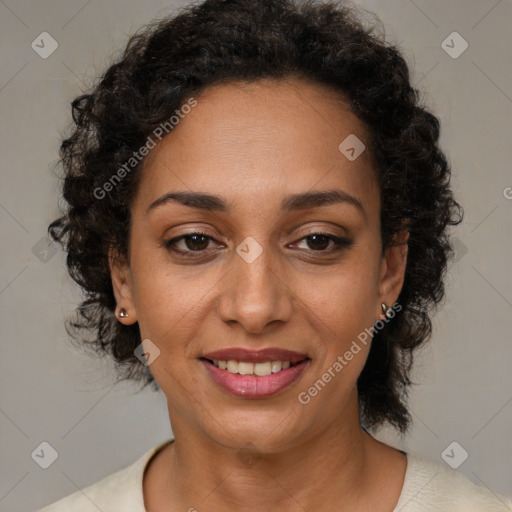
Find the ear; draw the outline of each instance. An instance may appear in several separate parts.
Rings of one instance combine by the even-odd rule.
[[[117,305],[116,308],[116,316],[119,321],[126,325],[131,325],[137,321],[136,311],[134,304],[131,276],[131,272],[128,263],[124,257],[120,256],[116,250],[111,246],[108,254],[109,266],[113,289]],[[118,314],[121,308],[124,308],[128,314],[125,318],[120,318]]]
[[[394,244],[387,248],[381,262],[378,294],[377,315],[378,319],[383,317],[381,305],[384,302],[389,308],[396,302],[403,286],[407,261],[409,231],[403,230],[394,235]]]

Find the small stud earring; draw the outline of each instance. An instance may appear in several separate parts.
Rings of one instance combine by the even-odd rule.
[[[385,303],[382,303],[381,306],[384,314],[387,319],[392,318],[391,313],[392,315],[392,308],[387,306]]]
[[[125,308],[121,308],[118,314],[119,318],[124,318],[128,317],[128,314]]]

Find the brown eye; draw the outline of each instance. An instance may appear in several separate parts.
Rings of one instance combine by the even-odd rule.
[[[306,252],[315,252],[327,254],[337,252],[350,247],[353,243],[352,241],[346,238],[342,238],[326,233],[314,233],[303,238],[298,242],[306,241],[307,248]],[[330,248],[329,245],[332,241],[332,245]]]
[[[308,240],[308,245],[311,249],[316,250],[325,250],[329,245],[331,238],[325,235],[317,234],[306,237],[306,240]]]
[[[193,234],[182,238],[185,240],[185,245],[191,250],[195,251],[196,250],[201,250],[205,249],[208,245],[209,241],[209,237],[207,237],[201,234]]]
[[[209,252],[208,250],[210,241],[216,241],[205,233],[197,232],[174,238],[164,243],[164,247],[171,253],[186,257],[199,257]],[[326,255],[338,252],[349,247],[354,243],[350,240],[325,233],[314,233],[301,239],[296,245],[306,240],[306,252],[317,253],[320,255]]]
[[[204,251],[208,248],[209,242],[214,239],[203,233],[198,232],[196,233],[192,233],[174,238],[164,243],[165,248],[170,252],[174,252],[188,257],[191,253],[199,253]],[[181,248],[177,245],[182,242]]]

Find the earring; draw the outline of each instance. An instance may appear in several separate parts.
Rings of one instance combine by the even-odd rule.
[[[385,303],[382,303],[381,306],[384,314],[387,319],[392,318],[391,314],[392,312],[392,308],[387,306]]]
[[[121,308],[118,314],[119,318],[124,318],[128,317],[128,314],[125,308]]]

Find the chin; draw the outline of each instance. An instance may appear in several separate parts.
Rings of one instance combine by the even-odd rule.
[[[304,426],[304,420],[300,421],[289,411],[275,411],[271,413],[256,412],[249,414],[237,413],[230,416],[229,420],[223,421],[219,418],[216,422],[209,422],[206,426],[209,437],[223,447],[238,450],[253,450],[265,453],[276,453],[292,447],[298,442],[300,438],[305,437]]]

